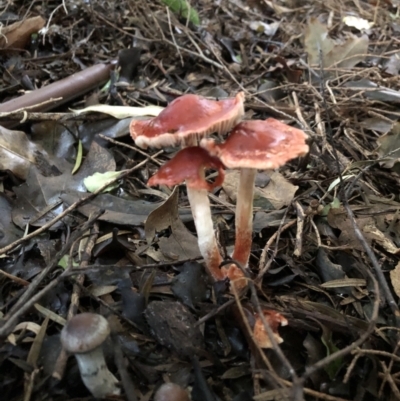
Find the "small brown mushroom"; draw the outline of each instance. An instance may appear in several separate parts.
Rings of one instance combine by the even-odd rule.
[[[108,395],[120,395],[120,390],[117,385],[118,381],[112,373],[108,369],[104,357],[102,346],[103,343],[109,335],[110,329],[108,322],[103,316],[91,313],[82,313],[71,318],[64,327],[61,333],[61,342],[65,350],[70,353],[74,354],[78,364],[82,379],[85,385],[95,398],[103,398]]]

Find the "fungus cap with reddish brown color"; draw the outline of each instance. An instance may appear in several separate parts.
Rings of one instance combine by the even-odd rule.
[[[277,343],[282,343],[283,341],[278,332],[279,326],[286,326],[288,323],[287,319],[279,313],[275,311],[271,310],[263,310],[262,312],[274,335],[274,337]],[[257,313],[255,316],[255,322],[253,332],[254,339],[261,348],[274,348],[263,323],[259,315]]]
[[[265,120],[261,120],[243,121],[236,126],[223,144],[217,144],[213,139],[202,139],[201,146],[205,148],[212,154],[220,158],[226,167],[232,168],[274,169],[283,165],[288,161],[299,156],[306,154],[309,149],[305,142],[307,138],[306,134],[302,131],[272,118]]]
[[[172,146],[189,143],[190,144],[193,137],[197,139],[215,132],[221,134],[229,132],[241,119],[244,114],[244,93],[240,92],[233,98],[229,98],[221,100],[210,100],[200,96],[191,94],[181,96],[173,101],[155,118],[148,120],[132,120],[130,124],[130,134],[135,141],[136,145],[142,148]]]
[[[185,148],[181,150],[170,160],[161,167],[156,174],[149,179],[148,186],[162,185],[173,186],[181,183],[185,181],[188,188],[199,189],[204,189],[210,191],[216,187],[221,185],[224,179],[224,167],[221,161],[217,158],[210,155],[205,149],[195,146]],[[204,177],[204,170],[208,168],[217,170],[218,175],[213,183],[207,182]]]

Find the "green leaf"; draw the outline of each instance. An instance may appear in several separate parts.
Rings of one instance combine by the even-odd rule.
[[[200,25],[200,21],[198,13],[195,9],[191,7],[189,3],[185,0],[162,0],[164,4],[168,6],[171,11],[180,15],[184,18],[188,18],[190,22],[197,26]]]
[[[338,349],[332,340],[332,332],[326,327],[322,325],[323,332],[321,337],[322,343],[326,346],[327,356],[328,356],[340,350]],[[343,363],[343,358],[339,357],[326,366],[325,370],[328,374],[331,380],[335,378]]]
[[[69,255],[65,255],[59,260],[58,265],[58,266],[62,267],[64,270],[67,269],[69,262]],[[79,265],[78,263],[73,261],[72,264],[73,267],[78,267]]]
[[[71,173],[71,175],[75,174],[78,170],[81,165],[82,161],[83,151],[82,141],[80,140],[79,139],[78,146],[77,156],[76,159],[75,164]]]
[[[86,177],[84,180],[84,184],[89,192],[94,192],[103,186],[117,178],[121,174],[120,170],[119,172],[110,171],[105,173],[96,173],[91,176]],[[114,183],[108,187],[102,192],[109,192],[114,189],[118,187],[118,183]]]
[[[339,199],[335,197],[332,202],[324,206],[323,210],[321,214],[322,216],[326,217],[331,209],[339,209],[341,205],[340,201]]]

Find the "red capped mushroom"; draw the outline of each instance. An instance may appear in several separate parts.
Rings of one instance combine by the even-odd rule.
[[[240,92],[233,98],[229,98],[221,100],[210,100],[200,96],[191,94],[181,96],[173,101],[155,118],[148,120],[133,120],[130,124],[130,134],[135,141],[136,145],[142,148],[153,147],[159,148],[164,146],[187,145],[195,144],[194,140],[205,136],[215,132],[221,134],[229,132],[241,119],[244,114],[244,93]]]
[[[187,147],[178,152],[175,157],[162,166],[156,174],[149,179],[148,186],[163,185],[172,186],[186,181],[188,198],[190,204],[197,233],[200,252],[204,259],[208,271],[215,280],[222,280],[224,277],[219,267],[222,261],[215,238],[209,200],[207,191],[211,190],[217,186],[221,185],[224,179],[224,167],[221,161],[217,158],[210,155],[204,148],[197,147]],[[205,168],[211,168],[217,170],[218,174],[216,180],[212,183],[208,183],[205,179]]]
[[[241,171],[237,199],[236,214],[236,234],[234,252],[232,258],[247,267],[251,250],[252,236],[253,203],[254,185],[257,169],[274,169],[284,165],[287,161],[307,153],[309,148],[306,143],[307,135],[302,131],[272,118],[265,120],[244,121],[238,124],[224,143],[218,145],[213,139],[203,139],[200,144],[213,155],[221,159],[225,166],[229,168],[240,168]],[[227,270],[235,270],[236,266],[230,265]]]

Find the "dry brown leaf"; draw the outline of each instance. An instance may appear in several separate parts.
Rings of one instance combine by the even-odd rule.
[[[400,297],[400,262],[398,262],[398,263],[395,268],[396,269],[391,270],[390,273],[391,282],[396,295]]]
[[[45,21],[42,17],[36,16],[25,20],[16,22],[6,27],[2,28],[1,32],[0,43],[0,48],[24,48],[30,39],[31,34],[35,33],[44,27]]]
[[[12,131],[0,126],[0,170],[9,170],[19,178],[26,180],[31,164],[35,164],[35,154],[38,150],[43,151],[36,145],[29,141],[25,133],[21,131]]]
[[[158,247],[162,254],[162,260],[178,260],[195,258],[200,256],[199,250],[196,237],[188,230],[179,217],[178,207],[179,193],[177,186],[170,197],[159,207],[150,213],[145,223],[145,233],[148,244],[152,244],[155,238]],[[169,235],[158,235],[161,231],[170,230]]]
[[[263,198],[267,199],[274,209],[278,210],[285,206],[289,205],[293,199],[294,195],[298,188],[286,180],[279,172],[276,171],[271,173],[268,185],[264,188],[255,187],[254,200],[257,201],[257,199]],[[240,174],[240,170],[232,170],[226,172],[223,188],[227,195],[234,201],[236,201],[238,182],[239,182]]]
[[[330,209],[327,217],[329,225],[334,228],[339,228],[341,232],[338,239],[340,245],[345,245],[361,251],[365,250],[355,234],[352,223],[343,208],[333,208]],[[382,231],[377,228],[375,219],[371,217],[355,219],[359,228],[363,233],[368,243],[370,244],[374,241],[383,247],[388,252],[392,254],[399,254],[400,250],[391,239],[386,236]]]
[[[391,130],[387,134],[383,135],[377,140],[379,147],[377,151],[381,158],[385,158],[385,162],[380,163],[383,167],[391,169],[396,163],[400,161],[400,123],[398,122],[393,125]]]
[[[270,180],[268,184],[265,188],[257,188],[256,195],[266,198],[273,206],[277,210],[281,209],[281,208],[290,204],[291,203],[298,188],[298,186],[293,185],[283,177],[283,175],[276,171],[270,176]]]
[[[317,18],[312,18],[306,28],[305,35],[305,48],[308,55],[308,61],[310,65],[315,64],[319,64],[320,60],[320,50],[322,54],[323,67],[327,68],[334,65],[341,68],[351,68],[360,62],[364,60],[368,52],[369,38],[365,35],[359,37],[351,36],[341,43],[330,38],[327,27],[320,22]]]

